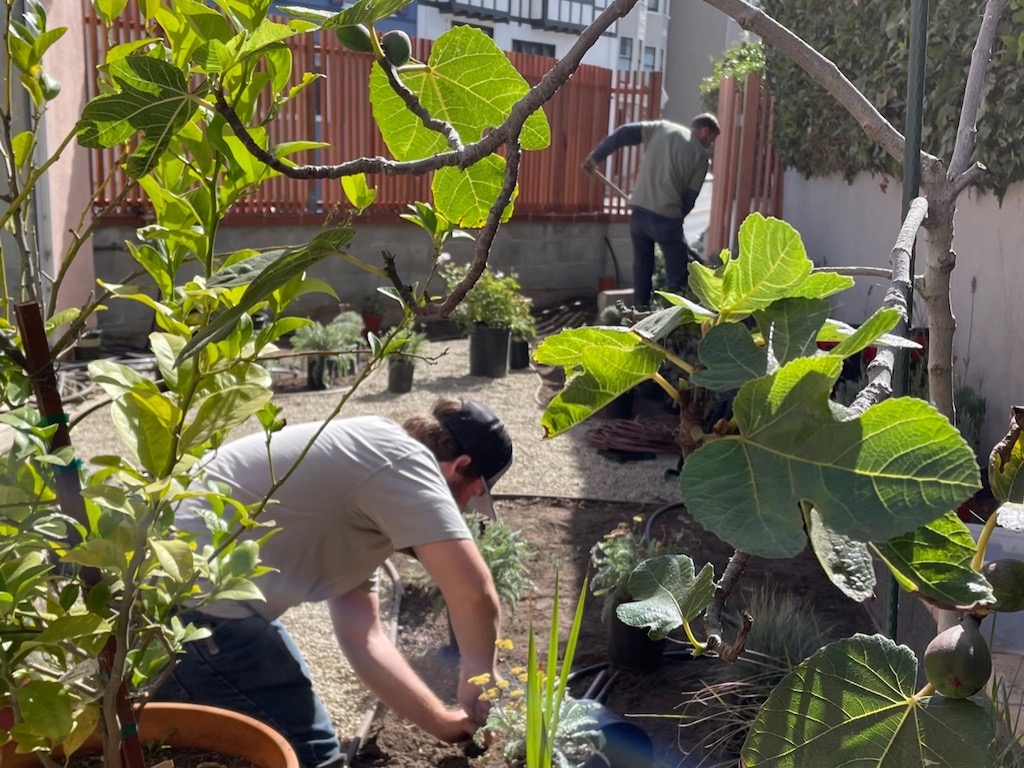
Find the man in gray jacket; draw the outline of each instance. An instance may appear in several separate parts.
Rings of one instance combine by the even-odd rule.
[[[294,473],[274,492],[267,513],[279,530],[260,545],[260,563],[275,570],[255,579],[266,600],[218,600],[183,614],[180,620],[210,630],[210,638],[191,642],[156,697],[233,708],[269,724],[288,738],[304,767],[342,766],[341,745],[323,704],[314,690],[304,659],[278,618],[289,608],[304,602],[327,601],[334,635],[344,655],[366,686],[394,712],[446,742],[466,741],[486,719],[486,707],[468,678],[487,672],[495,679],[496,641],[499,625],[498,598],[490,575],[460,511],[468,506],[494,517],[489,490],[512,462],[512,443],[503,423],[482,402],[441,398],[429,414],[414,415],[402,425],[374,415],[290,426],[273,435],[269,447],[262,432],[221,446],[206,468],[208,479],[228,485],[233,500],[249,505],[264,499],[274,482],[308,449]],[[394,551],[407,551],[417,558],[443,594],[460,652],[458,708],[448,708],[415,672],[381,628],[374,572]],[[203,520],[214,513],[191,499],[176,512],[176,525],[195,534],[197,547],[209,546],[212,537]],[[252,532],[250,536],[264,536],[266,528]]]
[[[693,208],[708,171],[711,149],[721,130],[715,115],[705,113],[694,117],[690,128],[665,120],[625,124],[601,141],[583,162],[582,169],[592,174],[610,154],[624,146],[643,144],[645,148],[631,199],[630,233],[633,247],[634,306],[647,307],[651,299],[655,243],[661,246],[665,259],[669,291],[680,291],[686,287],[688,250],[683,231],[683,219]]]

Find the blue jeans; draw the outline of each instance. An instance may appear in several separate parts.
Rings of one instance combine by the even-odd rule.
[[[326,709],[313,689],[308,669],[293,640],[279,621],[270,622],[258,616],[241,619],[222,619],[191,611],[180,614],[183,624],[192,623],[213,632],[210,638],[188,643],[174,670],[154,696],[157,700],[189,702],[222,707],[248,715],[273,727],[288,739],[302,764],[311,768],[341,758],[341,745]]]
[[[633,248],[634,306],[639,307],[649,306],[655,262],[655,244],[660,245],[665,258],[668,287],[669,291],[680,292],[686,287],[688,254],[683,231],[683,219],[669,218],[635,206],[630,213],[630,232]]]

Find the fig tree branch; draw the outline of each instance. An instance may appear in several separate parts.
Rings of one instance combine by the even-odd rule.
[[[583,31],[564,57],[557,62],[532,89],[514,104],[507,119],[478,141],[464,146],[461,150],[439,153],[431,157],[412,161],[393,161],[382,157],[360,158],[335,165],[294,165],[285,162],[257,144],[220,91],[216,93],[215,108],[225,119],[235,132],[237,137],[253,156],[284,176],[295,179],[334,179],[359,173],[393,175],[421,175],[445,167],[468,167],[495,152],[513,137],[518,137],[526,119],[551,99],[561,86],[565,84],[580,65],[582,58],[614,21],[627,15],[638,0],[613,0],[603,12]]]
[[[908,316],[908,303],[911,292],[910,263],[911,252],[917,235],[929,210],[928,201],[922,196],[912,201],[891,253],[892,281],[882,302],[882,307],[898,309],[905,321]],[[867,367],[868,383],[851,405],[850,410],[856,413],[863,413],[866,409],[890,396],[892,392],[892,377],[895,355],[892,347],[880,347],[876,356]]]
[[[753,620],[749,613],[743,611],[743,623],[733,643],[728,643],[723,639],[722,614],[729,598],[738,585],[751,556],[747,553],[737,549],[732,555],[719,582],[716,584],[714,598],[706,610],[703,622],[707,638],[706,642],[708,651],[715,651],[722,660],[733,663],[744,650],[746,639],[752,627]]]
[[[426,128],[444,136],[450,149],[457,152],[461,151],[464,147],[462,140],[457,130],[449,123],[436,118],[424,107],[416,95],[401,80],[394,66],[385,58],[379,58],[377,62],[384,72],[392,89],[402,99],[408,110],[418,117]]]
[[[984,82],[990,60],[999,22],[1008,4],[1008,0],[987,0],[982,23],[972,55],[959,121],[954,149],[947,173],[947,180],[955,181],[968,170],[976,141],[976,125],[982,99]]]

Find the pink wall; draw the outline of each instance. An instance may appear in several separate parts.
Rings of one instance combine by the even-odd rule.
[[[51,153],[59,147],[74,126],[86,103],[83,66],[86,59],[82,22],[81,2],[73,0],[41,0],[47,14],[48,28],[67,27],[67,31],[43,60],[47,71],[61,83],[61,93],[50,103],[46,116],[46,152]],[[49,236],[54,256],[54,270],[58,270],[61,260],[73,242],[70,231],[78,229],[82,213],[89,205],[91,186],[87,153],[73,139],[64,150],[59,161],[48,170],[49,206],[42,200],[44,222],[49,224]],[[92,244],[90,240],[82,246],[65,278],[58,297],[58,308],[81,306],[96,288]]]

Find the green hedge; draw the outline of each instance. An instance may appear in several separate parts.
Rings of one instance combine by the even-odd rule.
[[[831,59],[897,129],[905,133],[905,103],[910,12],[906,0],[875,0],[855,2],[828,0],[763,0],[762,8]],[[777,97],[774,139],[784,165],[800,171],[807,177],[840,173],[850,182],[860,170],[902,177],[898,164],[865,137],[858,124],[797,66],[766,45],[768,80]],[[1023,13],[1020,0],[1014,0],[1003,21],[986,80],[975,158],[990,168],[981,185],[995,192],[1001,201],[1009,185],[1024,178],[1024,154],[1019,150],[1024,132],[1024,90],[1020,65],[1024,55]],[[959,0],[931,0],[925,87],[925,112],[922,143],[924,150],[947,160],[951,157],[971,54],[980,26],[984,3]]]

